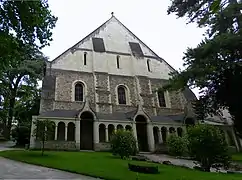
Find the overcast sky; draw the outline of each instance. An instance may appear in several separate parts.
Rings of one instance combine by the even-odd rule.
[[[183,52],[186,52],[187,47],[194,47],[201,41],[204,30],[197,28],[196,24],[186,24],[187,20],[185,18],[181,19],[177,19],[175,15],[167,15],[167,9],[171,0],[95,0],[49,0],[50,9],[54,15],[58,17],[58,20],[55,28],[53,31],[53,40],[48,48],[47,46],[43,51],[51,60],[76,43],[86,36],[111,17],[111,12],[114,12],[114,15],[139,38],[161,57],[165,59],[168,63],[176,69],[182,68],[183,60],[182,62]]]

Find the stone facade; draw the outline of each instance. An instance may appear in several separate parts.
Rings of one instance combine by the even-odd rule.
[[[90,73],[59,70],[52,70],[52,74],[51,78],[55,79],[51,85],[52,91],[46,91],[46,90],[42,92],[41,112],[48,111],[55,109],[67,109],[65,110],[79,109],[83,106],[83,102],[74,102],[74,86],[75,82],[79,81],[85,84],[85,95],[88,95],[91,104],[95,111],[99,112],[108,113],[119,111],[125,112],[132,111],[137,107],[139,99],[140,98],[144,107],[146,112],[151,116],[153,116],[161,114],[165,111],[172,113],[182,112],[183,109],[186,102],[184,95],[180,92],[169,92],[169,98],[166,99],[167,105],[168,110],[164,110],[164,108],[160,108],[158,102],[158,98],[156,90],[164,85],[167,80],[159,79],[153,79],[146,77],[139,76],[137,77],[126,76],[116,75],[112,75],[105,73],[98,73],[100,72]],[[120,85],[124,85],[127,89],[127,96],[128,101],[126,105],[118,105],[117,88]],[[49,80],[50,76],[46,76],[44,80]],[[95,78],[96,82],[93,82]],[[42,88],[45,88],[44,84]],[[52,89],[55,89],[54,93]]]
[[[76,148],[76,145],[75,141],[46,141],[44,147],[45,145],[45,149],[50,150],[66,150],[73,151],[80,150]],[[38,149],[41,149],[42,147],[42,142],[37,141],[36,143],[36,147],[34,148]]]
[[[80,149],[93,147],[91,148],[95,150],[106,150],[110,148],[109,141],[109,136],[112,131],[121,127],[125,129],[128,125],[132,130],[136,139],[139,140],[140,131],[142,130],[140,123],[146,121],[145,125],[146,135],[148,140],[147,144],[149,151],[154,151],[155,144],[154,139],[154,134],[159,135],[159,142],[162,141],[160,132],[162,127],[166,129],[168,134],[170,127],[176,128],[184,126],[183,116],[185,104],[189,101],[182,92],[177,93],[173,92],[164,92],[165,103],[165,107],[160,107],[157,90],[168,82],[170,72],[175,71],[169,64],[155,53],[124,26],[116,17],[112,16],[104,25],[81,41],[66,51],[51,62],[47,63],[46,74],[43,81],[41,100],[40,115],[37,119],[49,119],[55,122],[55,141],[48,142],[46,146],[56,149]],[[92,38],[102,38],[103,44],[97,44],[98,48],[105,46],[105,52],[94,49]],[[72,137],[69,132],[75,133],[74,141],[68,141],[68,137]],[[82,91],[76,94],[76,85],[81,85]],[[138,48],[132,50],[130,43],[136,44]],[[38,143],[34,143],[33,137],[31,141],[32,146],[39,146]],[[135,55],[135,51],[142,51],[139,57]],[[122,93],[118,92],[119,87],[123,88]],[[173,117],[178,118],[178,123],[172,119]],[[105,134],[105,139],[100,139],[103,134]],[[88,138],[88,143],[82,139]],[[33,131],[34,125],[31,126]],[[153,133],[154,129],[158,130]],[[88,131],[85,127],[89,127]]]
[[[95,151],[110,151],[111,148],[110,143],[98,143],[93,146],[95,146],[94,150],[95,148]]]

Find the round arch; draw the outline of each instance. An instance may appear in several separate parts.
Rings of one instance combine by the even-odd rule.
[[[74,141],[75,139],[75,124],[73,122],[69,122],[67,128],[67,140],[70,141]]]
[[[138,142],[139,150],[142,151],[147,152],[148,150],[148,141],[147,124],[147,118],[143,115],[137,115],[134,119],[136,123],[137,138]]]
[[[101,142],[105,142],[105,130],[106,128],[104,124],[99,124],[99,141]]]
[[[61,121],[58,123],[57,132],[57,140],[64,141],[65,139],[65,123]]]
[[[72,84],[72,101],[75,101],[75,88],[76,84],[80,83],[81,85],[82,83],[83,89],[83,101],[85,101],[85,98],[88,93],[87,86],[87,85],[84,81],[80,80],[75,80]]]
[[[92,112],[88,111],[85,111],[80,113],[80,148],[86,150],[92,150],[93,148],[93,127],[94,117]]]
[[[123,88],[125,92],[125,95],[126,105],[130,105],[130,91],[127,85],[123,84],[118,84],[115,89],[117,99],[116,97],[116,103],[119,104],[120,104],[119,101],[119,97],[118,99],[119,95],[118,90],[119,88]]]
[[[156,126],[154,126],[153,129],[154,141],[156,145],[159,144],[159,128]]]

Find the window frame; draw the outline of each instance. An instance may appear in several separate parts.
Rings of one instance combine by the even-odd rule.
[[[74,86],[74,101],[77,102],[84,102],[84,98],[85,90],[84,84],[80,82],[76,82]],[[79,84],[82,88],[82,92],[78,92],[80,94],[77,95],[77,87]],[[76,98],[79,97],[80,98],[81,96],[81,99]]]
[[[165,96],[165,92],[157,92],[158,106],[163,108],[167,108],[167,102],[165,101],[167,101]],[[164,102],[163,106],[164,105],[163,107],[160,100],[160,93],[162,93]]]
[[[129,104],[128,97],[128,91],[126,86],[122,85],[118,85],[117,88],[117,104],[120,105],[128,105]],[[120,96],[119,90],[121,87],[124,91],[122,92],[124,92],[122,96]],[[124,102],[121,102],[122,101]]]

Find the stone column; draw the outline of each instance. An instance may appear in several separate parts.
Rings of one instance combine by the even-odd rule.
[[[231,130],[234,142],[235,142],[236,150],[239,151],[239,147],[238,142],[236,138],[236,136],[233,128],[231,128]]]
[[[108,129],[106,126],[105,131],[105,141],[108,142],[109,142]]]
[[[229,142],[230,144],[229,139],[229,138],[226,130],[223,130],[225,137],[226,142],[229,146],[230,145]]]
[[[99,131],[98,122],[94,121],[93,124],[93,139],[94,143],[93,141],[94,145],[94,149],[95,151],[96,144],[100,143],[99,142]]]
[[[154,141],[153,128],[152,124],[148,123],[147,126],[147,131],[148,139],[149,151],[152,152],[155,150]]]
[[[163,142],[162,137],[162,133],[160,129],[158,129],[158,140],[159,144]]]
[[[58,125],[55,125],[55,136],[54,140],[57,140],[58,130]]]
[[[80,119],[76,120],[75,125],[75,136],[76,148],[79,149],[80,149],[80,120],[78,120]]]
[[[68,126],[65,126],[65,141],[67,141],[67,134]]]
[[[136,142],[136,146],[138,149],[138,142],[137,135],[136,124],[134,122],[132,125],[133,136],[134,135]]]
[[[30,137],[30,148],[35,148],[36,134],[35,136],[34,132],[36,128],[36,124],[35,123],[37,120],[37,116],[32,116],[31,132]]]

